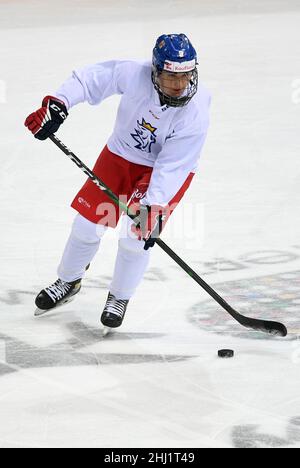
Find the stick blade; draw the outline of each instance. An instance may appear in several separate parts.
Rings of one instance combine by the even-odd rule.
[[[288,333],[287,328],[282,323],[276,322],[271,322],[265,321],[264,328],[266,333],[267,333],[273,336],[277,336],[286,337]]]
[[[284,324],[283,324],[279,322],[269,321],[251,318],[247,317],[243,317],[243,319],[242,320],[238,320],[241,324],[248,328],[250,328],[273,336],[277,336],[286,337],[288,333],[287,329]]]

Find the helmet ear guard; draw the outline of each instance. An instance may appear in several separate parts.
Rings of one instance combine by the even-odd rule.
[[[172,34],[170,35],[163,35],[158,38],[153,51],[153,56],[152,79],[155,90],[158,92],[160,99],[162,105],[167,105],[171,107],[182,107],[188,104],[196,93],[198,88],[198,84],[197,55],[195,50],[188,38],[183,34]],[[173,74],[192,74],[185,90],[180,97],[169,96],[166,91],[161,88],[160,79],[161,72]]]

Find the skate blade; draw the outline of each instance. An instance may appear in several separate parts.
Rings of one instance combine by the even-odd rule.
[[[44,314],[52,312],[65,305],[73,301],[74,300],[76,295],[73,296],[65,301],[61,303],[55,307],[51,308],[52,309],[45,310],[37,308],[36,309],[34,313],[34,316],[37,317],[44,315]]]
[[[113,333],[113,329],[109,327],[104,326],[103,330],[102,331],[102,336],[105,337]]]

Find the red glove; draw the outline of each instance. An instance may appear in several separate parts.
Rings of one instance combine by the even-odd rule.
[[[166,209],[158,205],[147,206],[137,203],[130,206],[130,211],[136,215],[135,222],[131,229],[133,233],[137,236],[139,240],[145,240],[145,250],[147,250],[151,247],[153,247],[157,239],[161,233],[167,216]]]
[[[67,109],[63,101],[51,96],[46,96],[43,100],[42,107],[35,112],[28,116],[25,122],[25,126],[34,134],[35,138],[40,140],[44,140],[57,131],[68,115]]]

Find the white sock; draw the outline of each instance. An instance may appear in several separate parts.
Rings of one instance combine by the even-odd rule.
[[[118,299],[130,299],[133,295],[136,289],[140,283],[148,266],[150,258],[150,250],[146,251],[144,249],[144,242],[138,240],[131,231],[131,225],[134,223],[125,215],[122,220],[122,224],[119,242],[119,246],[117,256],[113,278],[110,287],[110,292]]]
[[[83,278],[87,266],[92,260],[96,254],[99,248],[101,240],[107,229],[107,228],[101,225],[90,222],[79,214],[75,217],[71,233],[66,245],[61,262],[58,268],[58,277],[64,281],[71,282]]]

